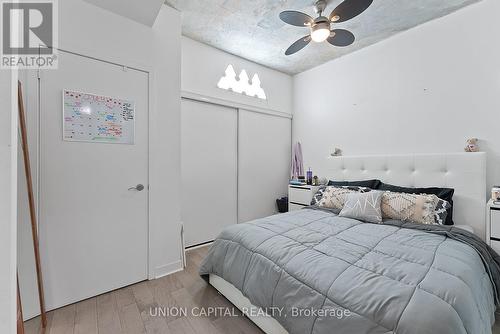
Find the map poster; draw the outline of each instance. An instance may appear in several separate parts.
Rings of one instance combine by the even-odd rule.
[[[135,106],[134,102],[105,96],[90,94],[67,90],[63,90],[63,139],[67,141],[80,141],[102,143],[134,144],[134,128]]]

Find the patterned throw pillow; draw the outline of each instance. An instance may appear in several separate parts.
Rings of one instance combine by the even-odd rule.
[[[439,199],[436,195],[399,193],[391,192],[383,192],[381,207],[383,218],[395,219],[405,221],[424,224],[436,224],[435,216],[436,206],[438,205]]]
[[[377,190],[396,192],[399,193],[424,194],[435,195],[439,198],[445,201],[449,204],[449,208],[447,209],[447,213],[444,224],[447,225],[453,225],[453,201],[454,189],[450,188],[428,187],[424,188],[420,187],[419,188],[407,187],[403,187],[385,183],[381,182]]]
[[[435,223],[441,225],[445,225],[449,210],[452,208],[452,205],[448,202],[442,199],[438,198],[438,200],[435,209],[434,215]]]
[[[310,204],[313,205],[319,205],[319,202],[323,196],[324,191],[326,190],[327,186],[321,186],[313,196],[313,197]]]
[[[339,215],[339,216],[351,218],[369,222],[378,223],[382,222],[381,201],[382,200],[383,192],[377,191],[370,191],[372,192],[364,193],[354,192],[348,194],[343,208]]]
[[[339,187],[331,186],[321,187],[313,198],[311,205],[316,205],[322,207],[341,210],[344,206],[345,201],[347,194],[359,192],[369,192],[371,189],[363,187],[350,187],[352,186]]]

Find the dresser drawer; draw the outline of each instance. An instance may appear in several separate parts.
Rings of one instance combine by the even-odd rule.
[[[297,204],[310,205],[310,203],[312,199],[312,193],[311,189],[290,187],[289,190],[289,201]]]
[[[498,210],[490,210],[490,227],[491,235],[490,233],[491,238],[496,238],[500,239],[500,211]]]
[[[491,239],[490,244],[491,248],[496,251],[496,252],[500,254],[500,241],[492,240]]]
[[[299,210],[307,206],[304,205],[297,204],[291,203],[289,203],[289,212]]]

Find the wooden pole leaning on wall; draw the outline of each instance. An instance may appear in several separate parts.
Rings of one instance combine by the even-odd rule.
[[[19,281],[17,278],[17,334],[24,334],[24,330],[23,315],[21,302],[20,298],[19,285]]]
[[[42,327],[46,328],[47,322],[45,307],[43,284],[40,258],[38,234],[38,230],[35,209],[35,203],[33,193],[31,171],[27,135],[27,131],[21,82],[19,80],[18,85],[18,98],[19,120],[21,135],[21,142],[24,161],[24,167],[27,185],[32,234],[36,268],[39,299],[40,306]]]

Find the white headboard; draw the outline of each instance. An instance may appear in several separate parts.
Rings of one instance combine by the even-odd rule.
[[[376,179],[399,186],[418,187],[446,187],[455,189],[453,219],[456,225],[468,225],[473,227],[475,233],[484,240],[486,228],[485,224],[486,196],[486,153],[452,153],[450,154],[422,154],[400,155],[366,156],[351,156],[329,157],[324,170],[318,170],[318,174],[329,179],[345,181],[354,180]]]

